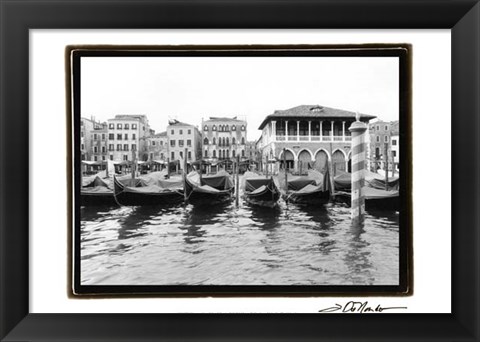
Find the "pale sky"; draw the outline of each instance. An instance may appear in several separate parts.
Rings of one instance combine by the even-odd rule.
[[[96,120],[104,121],[118,114],[144,114],[148,116],[150,125],[157,133],[165,130],[171,117],[200,127],[202,118],[207,119],[211,116],[246,117],[248,126],[248,141],[257,140],[261,134],[258,128],[265,117],[278,109],[282,110],[301,105],[319,105],[374,115],[385,121],[399,120],[399,66],[397,57],[81,57],[81,116],[89,118],[93,115]]]

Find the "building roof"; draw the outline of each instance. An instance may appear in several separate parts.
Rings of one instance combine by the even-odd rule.
[[[237,119],[237,116],[236,116],[232,118],[226,117],[209,117],[209,119],[204,121],[204,123],[221,121],[232,122],[237,122],[242,123],[246,121],[244,120]]]
[[[299,106],[284,110],[275,110],[273,114],[267,115],[258,129],[262,129],[270,120],[277,118],[281,119],[282,118],[356,118],[356,113],[354,112],[338,109],[317,105],[301,105]],[[371,120],[376,116],[360,113],[360,118]]]
[[[167,132],[165,131],[163,132],[162,132],[155,134],[151,135],[152,138],[158,138],[165,137],[167,136]]]
[[[399,135],[399,120],[395,121],[392,121],[391,124],[391,134],[394,135]]]
[[[132,120],[147,121],[147,116],[143,114],[116,114],[114,118],[108,119],[108,121],[127,120]]]
[[[179,120],[173,119],[171,120],[169,120],[169,126],[190,126],[194,127],[194,125],[178,121]]]

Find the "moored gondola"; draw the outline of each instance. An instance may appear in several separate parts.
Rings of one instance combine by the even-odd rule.
[[[330,190],[328,177],[328,173],[322,174],[316,171],[309,171],[307,176],[291,176],[287,181],[287,188],[288,190],[284,192],[282,196],[286,202],[287,202],[305,205],[322,205],[328,203],[330,196]]]
[[[399,190],[384,190],[373,188],[369,186],[365,186],[363,189],[363,194],[365,201],[365,210],[391,210],[398,211],[400,205],[399,194]],[[351,201],[351,192],[345,191],[335,192],[335,199],[340,202],[350,205]]]
[[[259,206],[272,207],[276,206],[280,197],[280,192],[276,183],[273,177],[269,177],[261,175],[256,174],[252,172],[247,172],[244,174],[243,185],[243,192],[245,201],[250,204]]]
[[[114,196],[117,203],[121,205],[131,206],[146,205],[164,205],[180,203],[183,199],[182,179],[155,179],[151,177],[147,180],[143,179],[134,182],[133,187],[126,182],[122,182],[114,176]]]
[[[399,184],[398,179],[393,179],[387,183],[377,174],[365,170],[365,185],[363,189],[363,194],[365,201],[365,210],[391,210],[398,211],[400,206],[399,193]],[[342,173],[334,178],[335,188],[335,200],[350,205],[351,201],[351,173]],[[385,190],[386,187],[389,190]]]
[[[232,194],[234,190],[234,185],[231,177],[226,171],[221,171],[214,175],[202,176],[196,171],[191,171],[185,178],[185,184],[186,198],[189,203],[196,204],[202,204],[209,205],[213,203],[224,202],[230,201],[232,198]]]
[[[82,187],[80,190],[80,202],[82,206],[105,205],[116,205],[112,188],[110,180],[107,178],[103,179],[97,173],[97,175],[82,179]]]

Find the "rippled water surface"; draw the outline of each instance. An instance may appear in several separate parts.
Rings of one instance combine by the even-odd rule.
[[[352,228],[349,208],[339,204],[332,204],[314,208],[282,203],[275,209],[253,207],[241,202],[238,209],[233,202],[222,206],[204,206],[180,205],[168,208],[150,207],[81,207],[81,284],[86,285],[359,285],[399,285],[399,214],[394,212],[377,212],[368,214],[363,228]]]

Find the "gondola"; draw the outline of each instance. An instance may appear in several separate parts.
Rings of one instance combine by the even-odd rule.
[[[116,205],[112,188],[111,187],[111,183],[108,178],[103,180],[98,174],[91,177],[85,178],[82,179],[82,187],[80,190],[80,202],[82,206]]]
[[[184,197],[183,193],[182,182],[180,178],[174,179],[162,179],[157,177],[153,177],[153,173],[138,179],[133,180],[134,184],[129,184],[128,181],[121,181],[116,177],[114,175],[114,194],[115,200],[118,204],[128,206],[153,205],[161,205],[174,204],[182,202]]]
[[[399,198],[399,190],[384,190],[373,188],[369,186],[365,186],[363,189],[363,193],[365,201],[365,210],[393,210],[398,211],[400,203]],[[350,205],[351,201],[351,192],[344,191],[340,191],[335,193],[335,199]]]
[[[261,175],[256,174],[252,172],[247,172],[244,174],[243,185],[243,196],[246,202],[250,204],[259,206],[272,207],[276,206],[280,197],[280,192],[277,185],[272,177],[268,177]]]
[[[287,180],[288,192],[283,193],[283,197],[286,202],[304,205],[322,205],[328,203],[330,198],[330,190],[328,177],[328,173],[322,174],[316,171],[309,171],[307,176],[292,176]]]
[[[223,203],[231,200],[234,189],[232,178],[227,172],[221,171],[214,175],[202,176],[196,171],[191,171],[185,178],[185,184],[186,198],[189,203],[210,205],[213,203]]]
[[[385,181],[381,179],[379,175],[366,171],[365,181],[365,185],[363,189],[363,193],[365,201],[365,210],[393,210],[398,211],[400,203],[399,198],[399,183],[397,178],[389,181],[389,190],[385,190]],[[351,201],[351,173],[343,173],[334,178],[335,190],[335,200],[350,205]]]

